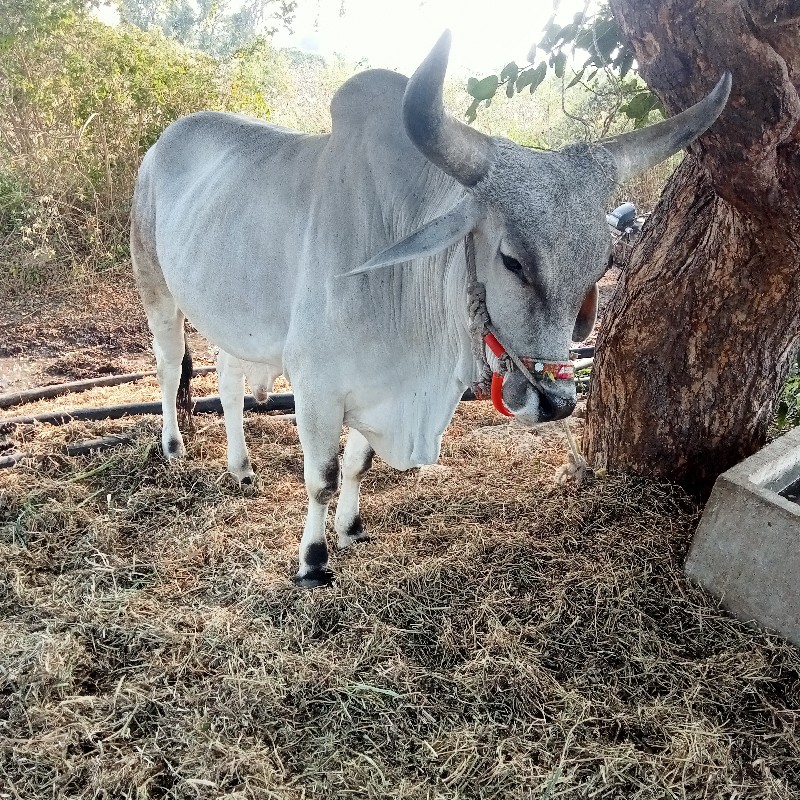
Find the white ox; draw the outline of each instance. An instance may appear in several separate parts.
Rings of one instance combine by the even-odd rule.
[[[220,349],[218,372],[228,443],[228,469],[242,481],[253,476],[241,426],[245,373],[258,394],[271,390],[275,377],[285,373],[293,386],[309,504],[295,581],[309,587],[330,582],[325,531],[328,504],[340,481],[338,447],[343,422],[349,427],[335,527],[340,548],[366,538],[359,514],[359,484],[375,453],[400,470],[436,462],[443,434],[464,391],[477,376],[467,309],[465,234],[473,233],[478,279],[485,285],[487,309],[508,350],[542,361],[565,362],[571,340],[582,340],[594,322],[595,282],[604,270],[610,240],[604,212],[614,185],[655,164],[691,142],[711,125],[726,103],[731,78],[726,74],[704,100],[672,119],[595,146],[577,145],[545,153],[475,131],[444,113],[441,95],[450,43],[446,32],[410,80],[389,71],[369,70],[349,79],[332,99],[332,134],[313,137],[229,113],[197,113],[171,124],[143,160],[134,196],[131,240],[134,271],[153,337],[164,407],[163,448],[169,459],[184,455],[175,400],[188,375],[184,338],[184,317]],[[504,377],[502,401],[521,422],[532,423],[566,417],[576,404],[574,380],[552,380],[533,385],[516,369]]]

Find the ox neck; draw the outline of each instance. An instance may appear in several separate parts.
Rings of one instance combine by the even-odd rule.
[[[420,259],[412,265],[397,266],[370,276],[369,291],[381,305],[390,297],[389,328],[412,345],[403,357],[414,363],[414,374],[431,387],[443,380],[453,388],[454,396],[458,396],[478,378],[478,368],[472,353],[467,289],[468,277],[463,241],[459,241],[436,255]],[[429,163],[418,176],[423,202],[408,195],[384,210],[384,218],[400,220],[399,228],[392,233],[395,240],[411,233],[433,218],[447,211],[464,198],[465,189],[451,177]]]

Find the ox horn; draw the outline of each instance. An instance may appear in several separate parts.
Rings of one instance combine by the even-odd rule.
[[[447,66],[451,40],[450,30],[446,30],[409,81],[403,99],[403,115],[406,132],[415,146],[434,164],[466,187],[475,186],[487,172],[493,160],[494,146],[491,138],[460,122],[445,112],[442,99],[442,89]]]
[[[681,113],[662,122],[599,142],[614,156],[618,168],[617,181],[622,182],[659,163],[689,145],[709,128],[719,116],[726,104],[732,84],[731,72],[726,71],[713,89],[705,98]]]

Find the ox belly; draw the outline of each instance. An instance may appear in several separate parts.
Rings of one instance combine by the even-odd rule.
[[[435,463],[439,457],[443,433],[451,420],[464,389],[452,374],[452,364],[437,370],[428,363],[426,371],[417,363],[408,363],[405,369],[388,375],[362,351],[360,359],[355,363],[342,355],[343,347],[330,350],[320,344],[327,339],[322,334],[311,338],[302,346],[293,341],[287,349],[294,354],[286,364],[287,335],[283,327],[286,323],[279,315],[267,314],[260,318],[235,312],[218,301],[218,313],[210,314],[204,309],[193,316],[192,302],[187,298],[185,302],[189,318],[200,333],[227,352],[243,360],[250,384],[259,383],[253,378],[264,373],[284,373],[292,383],[298,402],[331,402],[340,404],[344,411],[344,423],[362,433],[379,457],[395,469],[403,470]],[[335,339],[328,331],[327,344]]]

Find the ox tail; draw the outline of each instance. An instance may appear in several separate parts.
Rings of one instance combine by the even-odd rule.
[[[184,336],[185,348],[181,366],[181,375],[176,400],[177,409],[180,418],[191,430],[192,424],[192,417],[193,405],[190,381],[193,373],[193,362],[186,337]]]

